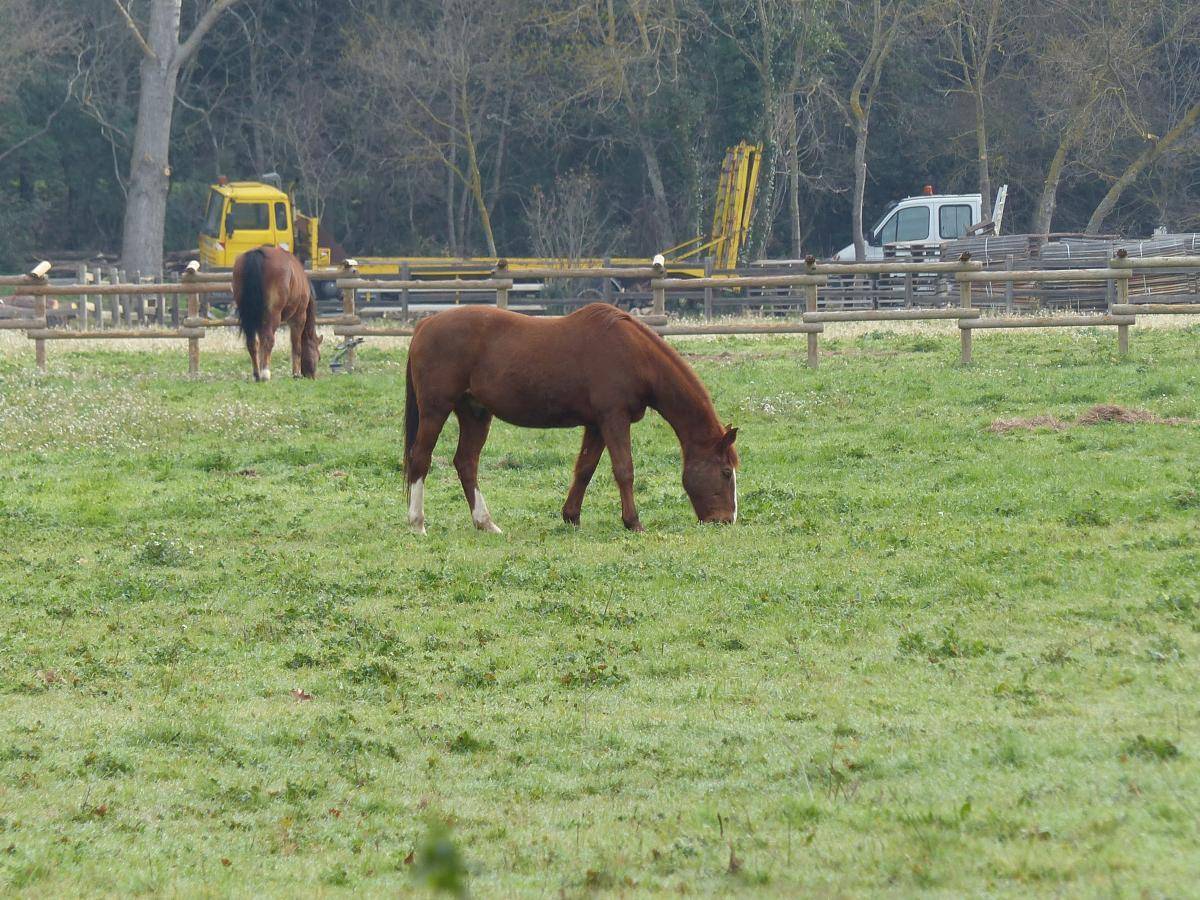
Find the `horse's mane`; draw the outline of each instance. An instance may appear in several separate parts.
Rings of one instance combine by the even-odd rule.
[[[713,419],[717,428],[721,428],[709,391],[694,370],[676,349],[660,335],[636,317],[614,306],[603,303],[594,303],[584,307],[573,314],[583,319],[593,328],[613,328],[627,323],[649,341],[668,368],[676,375],[681,388],[691,395],[698,406],[712,411]]]

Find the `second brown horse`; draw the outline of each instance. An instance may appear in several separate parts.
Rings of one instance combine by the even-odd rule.
[[[411,526],[424,534],[424,483],[439,434],[451,412],[459,419],[459,442],[454,461],[476,528],[499,533],[477,483],[478,462],[493,416],[516,425],[535,428],[583,427],[582,445],[562,515],[567,522],[578,526],[584,494],[604,449],[608,449],[621,500],[623,522],[630,530],[643,531],[634,502],[630,425],[640,420],[648,407],[657,410],[674,430],[682,448],[683,485],[701,522],[732,523],[737,517],[735,429],[722,426],[708,393],[692,369],[664,339],[626,313],[597,302],[564,317],[539,319],[489,307],[465,307],[436,314],[417,325],[408,355],[404,459]]]
[[[265,246],[243,253],[235,262],[232,274],[233,295],[256,381],[270,381],[270,361],[277,329],[282,322],[290,324],[292,375],[315,378],[321,340],[316,331],[316,303],[311,283],[300,261],[293,254],[273,246]]]

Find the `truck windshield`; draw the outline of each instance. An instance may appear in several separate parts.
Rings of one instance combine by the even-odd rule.
[[[224,207],[224,197],[216,191],[212,191],[209,196],[203,233],[214,238],[219,238],[220,234],[221,220]]]
[[[254,203],[234,202],[231,211],[231,227],[237,231],[246,230],[266,230],[270,228],[270,223],[268,207],[267,203]]]

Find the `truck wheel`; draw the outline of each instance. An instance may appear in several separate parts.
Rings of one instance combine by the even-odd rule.
[[[340,295],[336,282],[332,280],[320,280],[313,282],[315,291],[318,301],[323,302],[329,302],[337,300]]]

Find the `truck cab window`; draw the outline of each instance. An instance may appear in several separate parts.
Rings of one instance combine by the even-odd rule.
[[[214,238],[219,238],[223,211],[224,211],[224,197],[213,190],[209,196],[203,233]]]
[[[883,226],[878,233],[879,243],[884,244],[926,240],[929,235],[930,216],[928,207],[912,207],[897,211]]]
[[[964,237],[971,223],[972,214],[970,205],[955,205],[942,206],[939,211],[939,234],[942,239],[955,239]]]
[[[275,227],[277,231],[288,231],[288,221],[286,205],[280,201],[275,204]]]
[[[268,203],[234,203],[230,215],[230,226],[237,231],[250,230],[269,230],[269,220]]]

